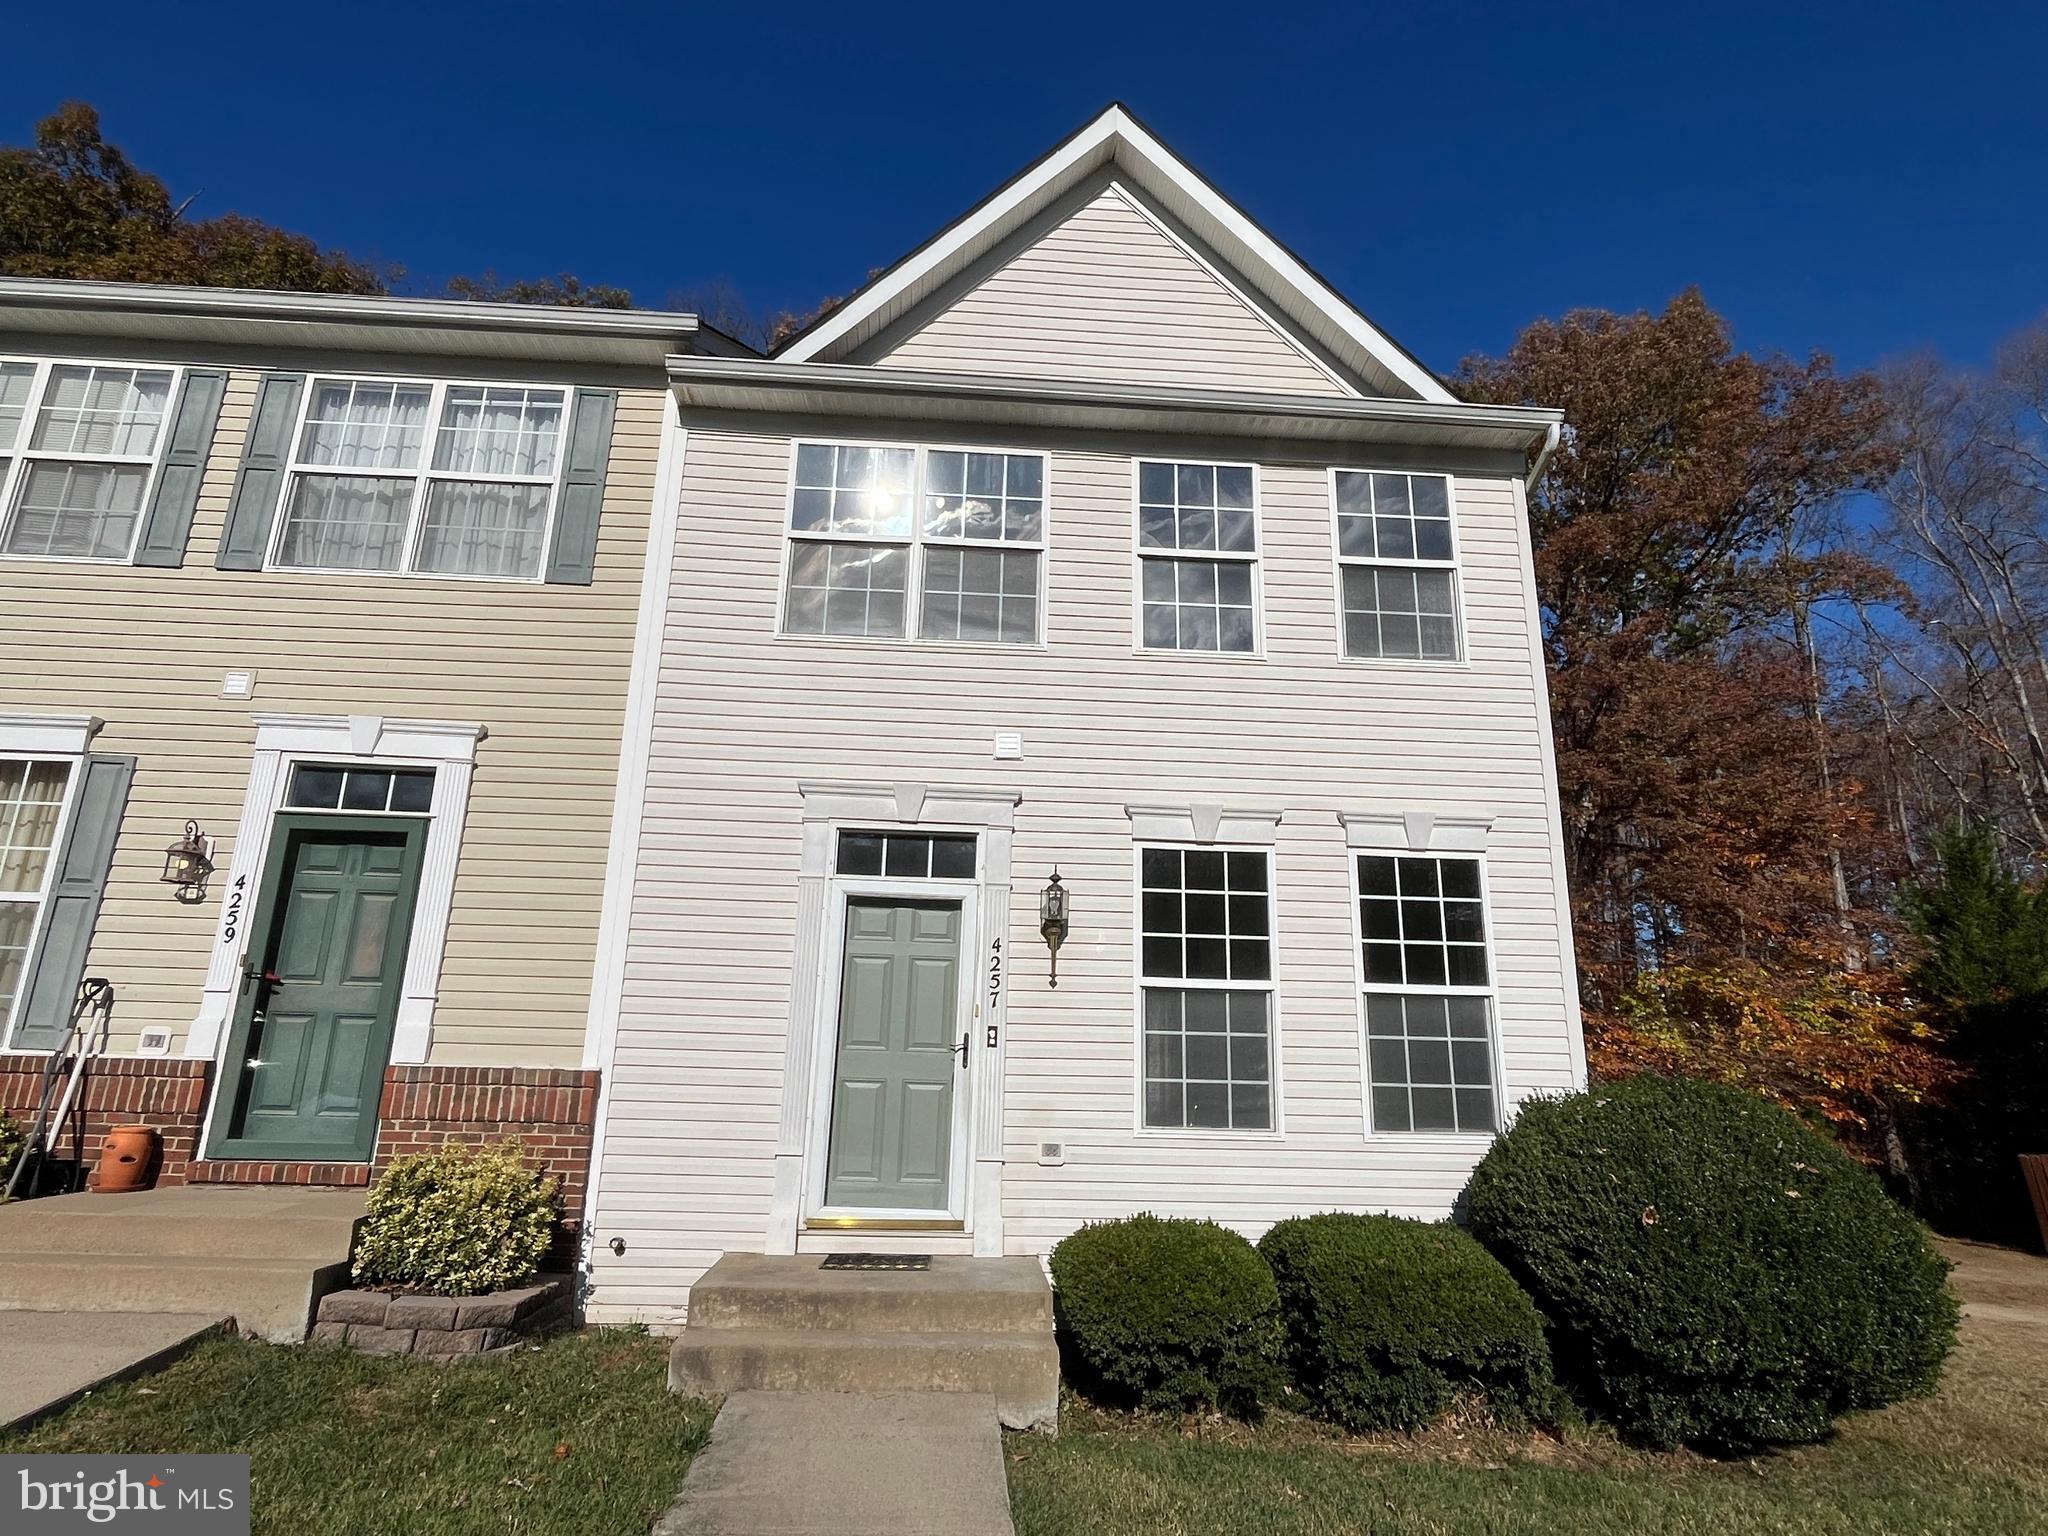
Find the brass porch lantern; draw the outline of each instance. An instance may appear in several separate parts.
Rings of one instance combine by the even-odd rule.
[[[214,870],[208,843],[195,820],[187,820],[184,837],[166,850],[164,871],[161,877],[162,882],[180,887],[182,892],[202,887]]]
[[[1069,892],[1062,886],[1060,876],[1056,867],[1048,884],[1042,889],[1040,901],[1041,933],[1051,953],[1049,986],[1057,988],[1057,955],[1069,931],[1068,904]]]

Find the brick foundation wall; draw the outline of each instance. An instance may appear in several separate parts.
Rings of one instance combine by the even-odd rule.
[[[70,1114],[53,1139],[51,1161],[68,1172],[69,1182],[82,1186],[84,1173],[96,1162],[102,1137],[115,1125],[145,1123],[160,1131],[162,1146],[155,1179],[159,1186],[184,1183],[197,1150],[212,1069],[210,1062],[176,1058],[107,1057],[92,1061]],[[24,1129],[34,1114],[47,1057],[40,1054],[0,1053],[0,1104]]]
[[[105,1132],[116,1124],[143,1123],[157,1128],[163,1141],[156,1181],[160,1186],[190,1182],[362,1186],[395,1157],[456,1141],[479,1143],[516,1138],[533,1162],[560,1179],[563,1216],[571,1230],[579,1224],[589,1177],[599,1072],[570,1069],[392,1066],[385,1071],[374,1163],[195,1161],[213,1063],[179,1058],[114,1057],[92,1063],[80,1099],[52,1150],[54,1162],[91,1168]],[[20,1053],[0,1054],[0,1105],[24,1125],[33,1112],[46,1056]]]

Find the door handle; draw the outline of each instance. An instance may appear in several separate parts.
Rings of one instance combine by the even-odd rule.
[[[251,983],[257,983],[266,988],[277,984],[281,977],[273,970],[261,970],[250,964],[245,964],[242,971],[242,989],[245,993]]]
[[[969,1032],[963,1031],[958,1045],[948,1049],[959,1054],[959,1065],[962,1070],[966,1069],[970,1035]]]

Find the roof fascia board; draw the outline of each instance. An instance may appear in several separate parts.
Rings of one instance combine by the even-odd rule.
[[[9,311],[58,309],[143,316],[351,325],[374,329],[440,330],[643,340],[692,337],[699,329],[697,317],[688,313],[519,305],[490,302],[375,297],[55,280],[0,278],[0,326]]]
[[[1468,435],[1526,449],[1539,447],[1563,418],[1554,408],[1430,402],[1376,397],[1352,398],[1060,382],[1019,377],[767,360],[755,362],[679,354],[668,359],[669,376],[682,404],[712,408],[816,411],[805,399],[841,401],[868,410],[882,404],[903,410],[965,408],[988,413],[1026,409],[1041,418],[1057,416],[1083,426],[1111,416],[1198,419],[1213,431],[1268,435],[1279,421],[1323,433],[1351,426],[1386,434],[1411,429],[1431,435]]]

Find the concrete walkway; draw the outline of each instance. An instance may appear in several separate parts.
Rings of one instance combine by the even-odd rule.
[[[1014,1536],[994,1397],[946,1393],[739,1392],[726,1399],[707,1445],[691,1465],[679,1498],[654,1527],[654,1536]]]
[[[206,1336],[227,1326],[222,1316],[197,1313],[90,1313],[55,1311],[0,1311],[0,1429],[37,1419],[60,1409],[84,1392],[106,1383],[160,1368]]]

